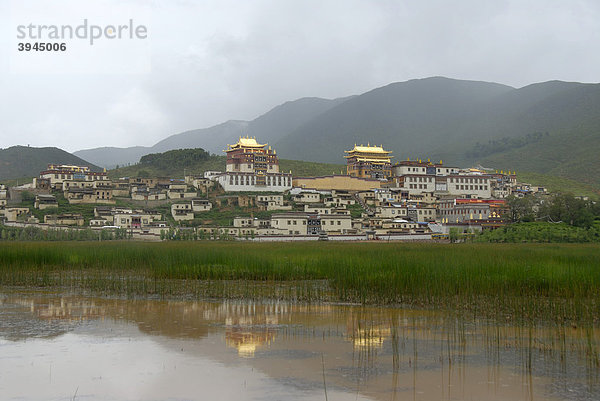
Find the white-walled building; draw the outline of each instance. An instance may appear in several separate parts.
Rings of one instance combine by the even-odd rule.
[[[271,217],[271,227],[278,230],[285,235],[307,235],[308,231],[307,227],[308,221],[308,217],[307,213],[292,212],[288,213],[274,214]]]
[[[322,230],[329,234],[346,234],[352,231],[352,220],[350,215],[334,214],[332,215],[320,215],[321,227]]]
[[[466,221],[479,220],[499,219],[506,207],[506,201],[498,199],[487,200],[479,199],[445,199],[438,202],[438,221],[445,223],[461,223]]]
[[[192,202],[187,202],[185,203],[175,203],[171,205],[171,214],[175,221],[179,221],[194,220],[194,213],[192,207]]]
[[[215,177],[224,190],[228,192],[234,191],[245,192],[258,192],[262,191],[283,192],[292,188],[292,177],[291,173],[281,173],[279,170],[279,163],[275,150],[270,147],[266,148],[268,144],[258,144],[255,138],[240,137],[237,143],[233,145],[228,145],[227,154],[227,159],[226,172]]]
[[[212,203],[207,199],[191,199],[191,204],[193,212],[199,212],[210,211],[212,208]]]
[[[40,172],[39,178],[49,180],[50,186],[53,189],[62,189],[63,182],[68,181],[85,181],[89,182],[102,181],[109,181],[109,179],[106,172],[92,172],[87,166],[59,165],[49,164],[47,170]]]
[[[392,166],[392,176],[417,175],[448,176],[446,175],[458,174],[460,168],[447,166],[443,165],[440,159],[440,163],[424,162],[420,160],[404,160]]]
[[[492,192],[490,178],[488,175],[476,174],[467,174],[442,176],[409,174],[394,178],[398,189],[411,195],[418,195],[427,193],[445,195],[486,199],[491,198]]]

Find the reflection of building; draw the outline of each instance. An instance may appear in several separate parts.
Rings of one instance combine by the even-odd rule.
[[[355,349],[364,349],[381,348],[386,338],[390,337],[391,331],[389,327],[374,326],[376,327],[373,327],[353,330],[351,333],[351,340]]]
[[[227,191],[269,191],[282,192],[291,189],[292,183],[292,178],[291,173],[280,173],[278,158],[274,149],[270,147],[266,148],[267,144],[258,144],[255,138],[244,137],[240,137],[237,143],[233,145],[228,145],[227,153],[226,172],[218,176],[217,179],[221,186]]]
[[[391,175],[391,160],[390,151],[385,151],[382,146],[364,146],[362,145],[358,146],[355,144],[353,149],[349,151],[345,151],[347,162],[347,174],[351,176],[362,178],[373,178],[377,179],[386,178]]]
[[[59,300],[47,300],[24,298],[10,299],[10,302],[29,308],[30,312],[34,314],[40,319],[55,320],[72,320],[76,321],[96,318],[104,316],[107,314],[106,306],[98,305],[93,301],[61,297]]]
[[[264,305],[230,302],[225,302],[215,311],[215,315],[209,318],[220,320],[224,319],[226,327],[225,335],[225,339],[227,346],[237,349],[239,357],[253,357],[255,352],[258,347],[271,344],[274,340],[277,333],[276,328],[279,323],[279,316],[288,313],[287,305],[270,304]]]
[[[262,326],[259,328],[232,326],[226,328],[225,338],[227,346],[237,349],[239,357],[252,358],[257,348],[264,345],[270,345],[273,341],[276,335],[275,329]]]

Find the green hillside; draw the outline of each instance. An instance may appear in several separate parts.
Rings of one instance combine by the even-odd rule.
[[[215,155],[198,148],[199,149],[188,149],[174,150],[162,153],[152,154],[142,157],[138,164],[108,171],[111,178],[143,176],[150,177],[160,177],[183,178],[184,174],[202,175],[204,171],[213,170],[224,171],[226,161],[226,157]],[[554,192],[569,192],[575,195],[583,195],[598,198],[600,193],[597,188],[579,181],[545,174],[533,173],[518,171],[518,180],[535,185],[543,186]],[[292,171],[294,177],[307,176],[315,176],[344,173],[346,167],[341,164],[331,164],[282,159],[280,163],[280,170],[284,172]],[[490,167],[501,169],[508,169],[504,164]]]
[[[77,153],[107,165],[117,163],[118,159],[137,161],[141,154],[163,152],[170,149],[201,148],[220,154],[227,143],[233,143],[239,135],[250,135],[274,147],[282,159],[344,164],[343,153],[355,144],[380,144],[392,151],[396,162],[409,157],[436,160],[442,159],[447,164],[461,167],[479,164],[496,168],[531,172],[576,180],[600,189],[600,114],[600,84],[553,81],[534,84],[519,89],[495,83],[433,77],[389,84],[356,96],[331,100],[306,98],[282,104],[252,121],[231,120],[213,127],[190,131],[168,137],[151,148],[98,149]],[[206,168],[223,169],[217,163]],[[283,160],[282,170],[290,170]],[[292,169],[300,170],[301,166],[296,164]]]
[[[39,175],[40,171],[47,169],[48,164],[69,164],[89,167],[95,171],[102,171],[99,167],[56,147],[48,147],[40,148],[20,146],[16,146],[4,149],[0,149],[0,179],[3,180],[15,179],[23,177],[34,177]]]
[[[548,191],[553,192],[570,193],[576,196],[588,196],[593,199],[600,199],[600,188],[583,183],[579,181],[561,177],[537,173],[517,171],[518,181],[528,183],[532,185],[541,186],[545,187]]]
[[[439,77],[390,84],[352,98],[323,113],[276,142],[274,146],[282,157],[314,161],[339,163],[343,162],[344,150],[348,150],[356,143],[383,144],[385,148],[393,151],[396,159],[424,157],[437,151],[446,149],[467,131],[476,131],[480,141],[483,130],[474,127],[467,130],[466,124],[480,124],[480,106],[516,89],[510,87],[493,83],[454,80]]]
[[[455,80],[444,78],[428,78],[388,85],[350,99],[316,117],[273,144],[283,157],[323,162],[342,162],[343,152],[355,143],[377,143],[394,152],[397,161],[407,157],[437,160],[442,159],[448,164],[462,166],[481,164],[563,177],[582,181],[600,189],[600,106],[600,85],[552,81],[532,85],[518,89],[491,83]]]
[[[206,171],[212,170],[225,171],[226,157],[212,154],[201,149],[185,149],[175,150],[143,156],[137,164],[108,171],[111,178],[144,176],[182,178],[184,174],[201,175]],[[295,160],[280,160],[280,171],[285,172],[291,171],[296,176],[314,176],[338,173],[346,167],[342,165],[299,161]]]

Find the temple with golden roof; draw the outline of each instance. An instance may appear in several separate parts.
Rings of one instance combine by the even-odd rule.
[[[226,171],[243,172],[253,172],[265,174],[270,173],[279,173],[279,165],[277,156],[275,150],[270,147],[266,148],[268,144],[259,144],[254,137],[239,137],[238,142],[233,145],[228,145],[225,151],[227,155],[227,160]]]
[[[353,149],[344,152],[348,154],[345,157],[347,161],[347,174],[354,177],[365,178],[374,178],[379,179],[391,177],[391,158],[394,156],[390,156],[391,151],[384,150],[382,145],[378,146],[371,146],[369,143],[367,146],[355,144]]]
[[[266,144],[260,144],[255,137],[240,136],[236,144],[230,145],[223,151],[227,154],[226,167],[226,172],[217,179],[226,191],[273,191],[280,192],[291,189],[292,181],[291,173],[281,173],[279,169],[279,164],[276,151]]]

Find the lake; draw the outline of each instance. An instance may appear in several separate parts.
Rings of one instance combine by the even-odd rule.
[[[278,400],[585,400],[600,399],[599,332],[597,327],[560,326],[555,324],[522,326],[471,317],[467,318],[448,311],[331,304],[308,304],[271,301],[255,302],[230,300],[209,302],[99,297],[63,292],[0,287],[0,392],[2,400]]]

